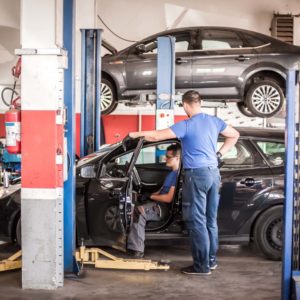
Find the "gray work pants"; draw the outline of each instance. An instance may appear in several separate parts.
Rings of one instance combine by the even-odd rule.
[[[127,243],[127,248],[131,250],[142,252],[144,252],[145,230],[146,222],[149,221],[159,221],[161,218],[160,208],[157,203],[153,202],[150,202],[138,207],[140,214],[137,222],[132,222],[129,233]]]

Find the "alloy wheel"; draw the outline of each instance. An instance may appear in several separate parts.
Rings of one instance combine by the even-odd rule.
[[[112,105],[114,101],[113,96],[113,92],[111,88],[105,83],[102,82],[101,85],[101,100],[100,102],[101,112],[108,110]]]
[[[106,224],[110,230],[115,231],[116,231],[119,226],[118,208],[116,205],[115,205],[108,207],[108,208],[105,213],[104,219]]]
[[[281,103],[281,96],[278,90],[274,87],[270,85],[265,84],[257,87],[254,91],[252,95],[252,104],[256,111],[263,114],[268,114],[266,115],[272,114],[277,111]]]

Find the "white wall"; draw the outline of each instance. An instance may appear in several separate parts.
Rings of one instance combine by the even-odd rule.
[[[269,30],[274,12],[300,14],[300,0],[262,0],[258,1],[240,0],[191,0],[187,1],[181,0],[171,0],[167,1],[157,0],[148,1],[144,0],[129,0],[125,1],[115,0],[97,0],[97,12],[108,26],[118,34],[127,39],[134,40],[138,40],[147,36],[167,29],[190,26],[220,26],[237,27],[257,31],[269,35],[271,34]],[[106,29],[102,22],[97,19],[97,26],[104,29],[104,37],[119,50],[131,44],[117,38]],[[300,25],[300,18],[296,18],[295,31],[296,29],[295,41],[300,46]]]
[[[127,39],[137,40],[166,29],[189,26],[213,25],[237,27],[248,29],[268,34],[272,17],[274,12],[300,14],[300,0],[262,0],[258,1],[240,0],[185,0],[172,0],[168,1],[156,0],[86,0],[73,0],[76,4],[76,47],[75,51],[76,59],[76,112],[80,111],[80,84],[81,80],[80,67],[80,50],[81,45],[80,28],[104,28],[104,38],[118,49],[122,49],[132,43],[120,40],[108,31],[97,17],[98,13],[109,27],[118,34]],[[14,48],[20,48],[20,0],[0,0],[0,92],[3,87],[13,85],[13,79],[10,72],[17,59],[14,54]],[[295,43],[300,45],[300,18],[295,18]],[[0,100],[0,111],[5,108]]]
[[[20,47],[20,0],[9,0],[11,1],[4,0],[0,0],[0,86],[14,83],[11,74],[11,69],[14,64],[17,60],[14,54],[14,49]]]

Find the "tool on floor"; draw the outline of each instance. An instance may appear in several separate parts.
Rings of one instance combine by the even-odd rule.
[[[13,270],[16,269],[20,269],[22,265],[22,261],[20,258],[22,255],[22,253],[20,249],[19,251],[11,256],[7,259],[0,261],[0,272],[3,271]]]
[[[147,271],[152,270],[163,270],[167,271],[170,267],[167,263],[151,261],[152,260],[134,259],[126,259],[117,257],[101,249],[97,248],[86,248],[85,246],[81,246],[75,253],[76,261],[83,265],[86,264],[94,264],[95,268],[110,269],[143,270]]]

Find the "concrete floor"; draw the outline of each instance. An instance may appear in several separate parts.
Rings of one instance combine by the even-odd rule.
[[[111,300],[144,299],[150,300],[175,299],[201,300],[212,299],[237,299],[241,300],[256,299],[280,299],[281,287],[281,262],[270,261],[260,256],[246,246],[221,246],[219,252],[219,267],[210,277],[189,276],[180,273],[180,268],[191,264],[191,257],[187,246],[181,246],[147,247],[145,259],[165,259],[171,261],[171,269],[167,271],[134,271],[100,270],[86,268],[82,278],[66,278],[64,287],[53,291],[21,290],[21,271],[12,271],[0,274],[0,284],[1,290],[0,299],[20,299],[24,300],[31,299],[107,299]],[[14,250],[11,246],[1,245],[0,252],[1,258]],[[113,250],[113,254],[118,253]]]

